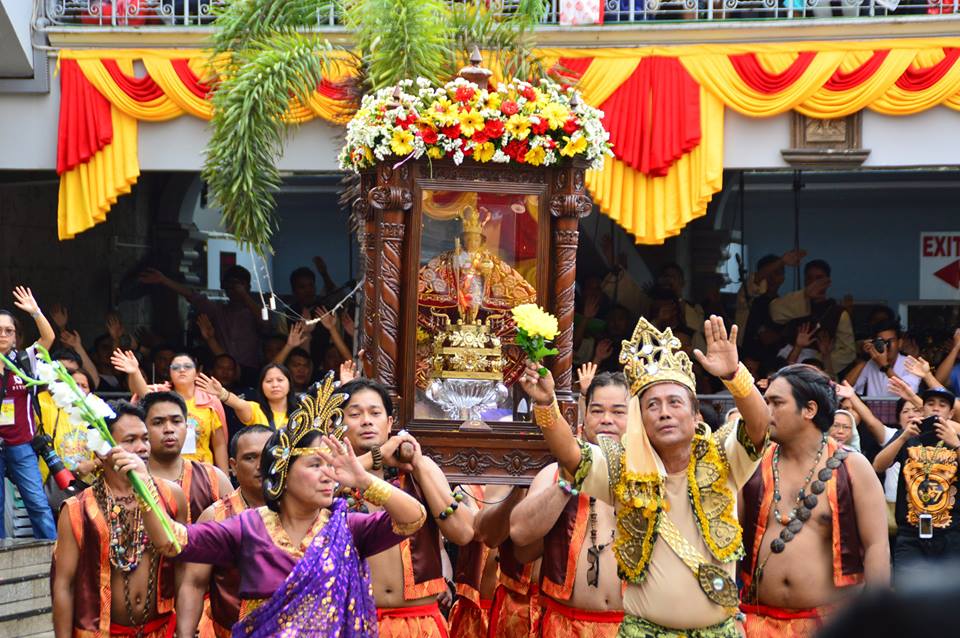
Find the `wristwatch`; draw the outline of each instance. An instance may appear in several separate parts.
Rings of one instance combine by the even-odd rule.
[[[373,464],[372,465],[372,470],[378,470],[382,469],[383,465],[383,458],[380,446],[374,445],[370,449]]]
[[[890,365],[884,365],[879,368],[881,372],[885,373],[890,370]]]

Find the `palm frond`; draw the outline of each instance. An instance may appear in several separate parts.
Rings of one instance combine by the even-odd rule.
[[[281,179],[276,165],[289,127],[283,119],[291,94],[305,101],[318,85],[330,63],[331,45],[314,35],[281,31],[250,43],[242,50],[234,51],[235,69],[224,76],[213,96],[214,117],[211,122],[213,129],[202,174],[214,198],[221,207],[223,222],[241,244],[263,251],[276,227],[273,192],[279,187]]]
[[[224,5],[217,11],[216,24],[217,28],[213,35],[214,55],[242,51],[248,44],[263,40],[278,30],[304,29],[315,28],[335,8],[335,0],[235,0]]]
[[[475,44],[490,55],[500,67],[505,78],[515,77],[525,79],[542,76],[544,72],[543,64],[534,53],[533,28],[543,20],[548,8],[546,0],[522,0],[508,13],[502,14],[482,3],[453,3],[451,19],[452,27],[455,34],[455,56],[451,61],[451,75],[466,64],[468,53]]]

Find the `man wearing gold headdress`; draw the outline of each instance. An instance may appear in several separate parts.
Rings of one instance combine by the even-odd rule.
[[[418,274],[418,327],[423,329],[422,334],[418,329],[418,346],[428,345],[432,336],[440,330],[449,318],[452,323],[461,318],[465,322],[491,320],[491,332],[505,341],[511,340],[515,333],[515,326],[509,312],[516,305],[536,302],[536,290],[519,272],[487,248],[483,228],[487,220],[481,221],[479,211],[467,205],[462,212],[463,238],[455,240],[455,247],[438,255],[421,268]],[[503,349],[508,362],[504,369],[504,380],[508,385],[514,382],[523,368],[522,354],[516,346],[508,346]],[[417,358],[424,363],[424,369],[418,369],[417,380],[420,387],[425,387],[428,377],[429,355]]]
[[[519,381],[534,403],[535,419],[560,466],[574,477],[573,487],[615,507],[617,526],[613,549],[620,577],[628,583],[623,598],[625,617],[618,634],[622,638],[738,638],[738,589],[733,579],[736,560],[742,556],[741,529],[737,519],[737,492],[755,470],[767,441],[769,411],[749,372],[738,360],[735,325],[728,336],[722,319],[713,316],[703,325],[708,353],[694,352],[705,371],[720,378],[732,394],[743,419],[712,434],[704,423],[696,423],[697,403],[691,362],[670,330],[660,331],[642,317],[630,340],[624,342],[621,358],[633,397],[629,405],[627,428],[621,442],[601,435],[596,445],[576,440],[557,407],[552,376],[539,376],[538,366],[529,364]]]

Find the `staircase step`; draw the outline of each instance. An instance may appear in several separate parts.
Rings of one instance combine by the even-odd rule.
[[[53,541],[39,541],[31,539],[5,539],[0,542],[0,577],[4,577],[4,571],[8,569],[31,565],[50,564],[53,548]]]
[[[0,592],[5,585],[17,583],[27,579],[44,578],[50,575],[50,562],[49,562],[38,564],[31,564],[8,568],[4,569],[0,569]],[[1,595],[0,600],[4,600]]]
[[[26,635],[20,638],[55,638],[55,633],[52,631],[44,631],[44,632]]]
[[[41,572],[14,578],[0,578],[0,603],[18,601],[43,596],[49,597],[50,593],[49,573],[45,570]]]
[[[0,597],[5,602],[0,602],[0,618],[23,614],[35,614],[39,610],[51,608],[51,602],[49,594],[43,594],[31,598],[15,601],[6,602],[4,598]]]
[[[0,616],[0,636],[26,636],[51,631],[53,626],[52,609],[49,605],[22,613]]]

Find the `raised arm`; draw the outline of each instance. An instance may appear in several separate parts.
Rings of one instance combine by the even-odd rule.
[[[953,337],[953,345],[943,360],[939,365],[936,370],[935,376],[940,383],[945,386],[949,383],[950,376],[960,354],[960,328],[955,330]]]
[[[476,538],[491,548],[498,547],[510,537],[510,516],[513,508],[526,494],[526,489],[505,485],[491,485],[486,489],[484,497],[487,502],[481,510],[475,515],[475,526]]]
[[[456,545],[463,546],[472,541],[474,536],[474,512],[472,504],[456,500],[446,477],[433,460],[422,454],[419,443],[414,442],[415,450],[413,460],[413,478],[424,494],[428,514],[436,518],[441,532],[445,537]],[[456,507],[451,507],[453,503],[457,503]]]
[[[747,433],[756,448],[761,450],[766,441],[770,417],[769,409],[761,393],[756,387],[752,376],[739,360],[736,342],[738,327],[733,325],[728,336],[722,317],[712,315],[704,322],[704,334],[707,346],[707,354],[695,349],[694,355],[705,371],[719,378],[731,393],[744,421]]]
[[[273,359],[273,363],[284,365],[286,360],[290,353],[294,350],[308,345],[312,337],[312,328],[308,330],[305,322],[297,322],[290,326],[286,342],[282,348]]]
[[[563,417],[557,405],[555,394],[555,382],[548,369],[543,377],[539,375],[540,365],[528,361],[526,368],[518,381],[533,403],[534,419],[541,430],[548,447],[562,468],[571,474],[575,473],[581,461],[581,452],[579,443],[574,436],[570,426]]]
[[[920,378],[928,387],[933,388],[941,386],[939,379],[932,373],[931,366],[924,358],[920,357],[907,356],[904,363],[906,371]]]
[[[876,417],[865,403],[860,398],[849,383],[845,381],[836,385],[836,391],[839,398],[850,400],[854,411],[860,419],[861,422],[871,434],[878,444],[882,446],[886,439],[886,426]]]
[[[558,471],[557,464],[553,463],[545,467],[536,475],[526,495],[516,506],[510,514],[510,537],[516,546],[525,546],[530,545],[543,538],[554,525],[569,501],[570,495],[560,488],[555,478]]]
[[[95,365],[90,358],[82,343],[82,339],[77,331],[71,331],[63,328],[60,335],[61,342],[67,347],[77,353],[81,360],[81,367],[91,375],[94,384],[93,391],[99,386],[100,380],[99,374]]]
[[[37,343],[48,350],[52,347],[56,337],[55,333],[50,323],[43,314],[37,302],[34,297],[30,288],[22,286],[16,286],[13,292],[15,306],[21,310],[29,314],[34,321],[39,333],[39,337]]]
[[[254,415],[251,403],[226,390],[218,380],[205,374],[201,373],[197,375],[196,386],[203,391],[218,398],[222,404],[233,409],[241,423],[248,424],[252,422]]]
[[[187,286],[171,279],[158,270],[153,268],[148,268],[141,273],[139,277],[139,281],[144,284],[155,285],[160,285],[165,287],[188,299],[193,295],[194,291]]]
[[[876,473],[884,473],[895,462],[904,444],[910,439],[919,435],[919,417],[911,421],[902,431],[877,453],[873,462],[873,468]]]
[[[196,320],[198,329],[203,340],[214,355],[224,354],[226,351],[217,338],[215,329],[209,316],[205,314],[200,314]]]
[[[132,351],[124,351],[117,348],[111,356],[111,363],[115,369],[126,374],[127,378],[128,388],[132,394],[135,394],[142,398],[150,391],[147,383],[140,369],[138,360]]]
[[[348,359],[352,358],[352,353],[346,344],[338,328],[335,314],[328,314],[327,310],[323,307],[314,309],[314,315],[320,318],[320,323],[328,330],[333,344],[344,359]]]

